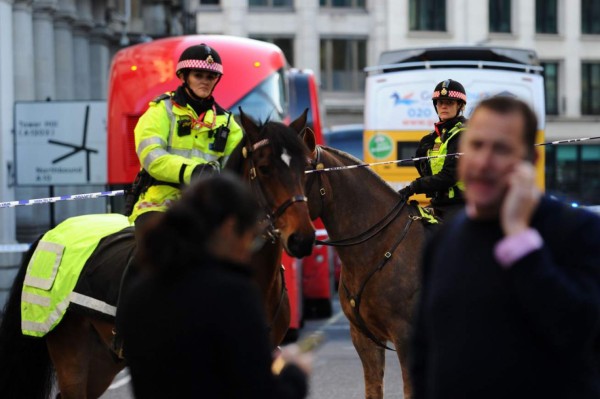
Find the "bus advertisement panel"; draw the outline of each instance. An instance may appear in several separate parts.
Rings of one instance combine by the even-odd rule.
[[[425,135],[433,130],[434,123],[439,122],[431,98],[435,85],[446,79],[456,80],[463,84],[467,93],[467,105],[464,115],[468,119],[475,105],[483,99],[497,95],[514,96],[523,100],[532,106],[539,119],[537,143],[544,140],[545,112],[543,78],[541,74],[542,68],[536,65],[513,62],[486,61],[485,53],[474,54],[484,60],[462,59],[468,51],[461,47],[460,50],[445,49],[443,53],[444,60],[413,62],[400,62],[393,64],[367,68],[366,92],[363,146],[365,161],[370,163],[400,160],[414,157],[419,140]],[[385,180],[398,190],[419,176],[411,162],[381,164],[372,168]],[[538,185],[543,188],[544,184],[544,152],[541,147],[538,151],[539,161]]]

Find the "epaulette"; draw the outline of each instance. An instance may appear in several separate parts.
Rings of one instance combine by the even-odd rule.
[[[151,101],[152,102],[157,104],[164,100],[171,98],[171,93],[163,93]]]

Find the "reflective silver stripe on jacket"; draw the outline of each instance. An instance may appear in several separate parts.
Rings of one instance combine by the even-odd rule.
[[[172,146],[172,139],[174,135],[176,122],[176,117],[174,114],[172,109],[173,105],[171,98],[169,96],[169,98],[165,100],[165,107],[170,120],[170,130],[168,138],[168,143],[167,148],[171,148]]]
[[[32,256],[27,267],[27,271],[25,276],[24,285],[47,290],[51,288],[56,276],[62,257],[63,252],[65,248],[64,246],[56,243],[40,241],[37,246],[33,256]],[[32,264],[34,263],[40,250],[56,254],[54,263],[52,267],[51,275],[47,278],[38,277],[30,274],[30,268],[33,268]]]
[[[196,158],[200,158],[206,160],[207,162],[214,161],[218,161],[220,156],[205,153],[197,149],[190,149],[192,150],[184,149],[178,149],[170,148],[167,150],[170,154],[179,155],[188,159]]]
[[[141,158],[143,151],[147,148],[152,145],[159,145],[163,148],[167,148],[167,143],[160,137],[148,137],[150,138],[146,138],[140,142],[136,151],[139,158]]]

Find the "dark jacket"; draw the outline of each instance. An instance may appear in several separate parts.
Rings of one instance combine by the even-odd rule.
[[[432,205],[462,203],[463,199],[461,192],[457,190],[458,194],[454,199],[447,198],[447,192],[451,187],[455,186],[458,180],[457,173],[457,158],[453,157],[447,157],[444,161],[444,165],[441,171],[436,174],[432,174],[431,166],[428,160],[415,161],[415,165],[421,177],[411,183],[415,193],[423,193],[432,198]],[[418,157],[424,157],[428,156],[428,151],[433,149],[435,139],[439,136],[444,143],[448,138],[448,134],[457,123],[466,123],[466,119],[462,116],[443,122],[437,123],[434,131],[425,136],[420,141],[415,156]],[[457,153],[459,141],[460,133],[449,139],[451,140],[447,145],[448,153]]]
[[[508,270],[504,270],[493,257],[494,245],[504,237],[498,221],[472,221],[463,213],[444,226],[425,248],[421,300],[417,309],[411,357],[411,374],[414,381],[414,399],[460,398],[464,399],[524,398],[591,399],[600,397],[600,218],[588,212],[573,208],[544,197],[532,219],[532,227],[538,230],[544,241],[543,247],[523,257]]]
[[[130,369],[136,398],[303,398],[307,392],[306,376],[295,366],[287,366],[279,377],[273,376],[270,370],[272,361],[266,321],[259,295],[245,267],[208,260],[201,265],[186,266],[181,270],[175,270],[168,276],[145,277],[135,283],[126,296],[120,312],[125,355]]]

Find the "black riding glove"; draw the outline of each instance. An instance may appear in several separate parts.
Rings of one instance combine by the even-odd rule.
[[[411,195],[415,194],[415,192],[412,186],[412,184],[409,184],[409,185],[399,190],[398,192],[403,199],[407,200]]]
[[[219,172],[219,165],[213,161],[208,163],[200,164],[194,167],[191,175],[190,182],[193,182],[200,178],[208,177],[214,174]]]

